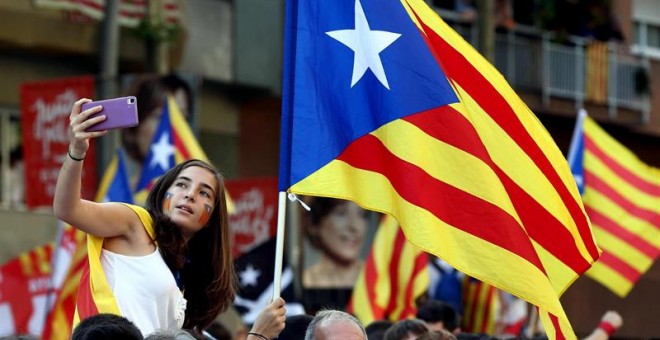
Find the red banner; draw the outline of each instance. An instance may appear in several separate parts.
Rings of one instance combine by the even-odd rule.
[[[25,176],[25,196],[26,204],[29,208],[50,207],[52,204],[57,177],[69,145],[68,132],[70,110],[74,102],[81,98],[94,98],[94,81],[92,77],[79,77],[22,84],[21,89],[21,102],[22,134]],[[83,198],[93,199],[97,186],[97,179],[95,149],[92,141],[83,167],[82,190]]]
[[[46,315],[46,306],[49,292],[51,292],[50,278],[51,268],[52,244],[48,244],[22,254],[0,267],[0,335],[13,334],[27,334],[40,335]]]
[[[277,199],[278,195],[276,178],[259,178],[253,179],[227,180],[225,184],[234,201],[235,208],[235,212],[230,215],[230,238],[232,246],[233,255],[235,258],[249,250],[253,247],[262,243],[274,236],[276,231]]]

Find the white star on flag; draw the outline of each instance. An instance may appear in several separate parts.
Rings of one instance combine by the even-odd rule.
[[[261,274],[261,271],[256,269],[250,264],[248,264],[245,269],[246,270],[242,271],[239,275],[240,275],[241,284],[243,287],[247,287],[248,285],[257,287],[258,282],[258,278]]]
[[[354,51],[354,61],[351,88],[363,77],[367,69],[370,69],[383,86],[389,90],[389,85],[387,79],[379,54],[381,52],[401,36],[401,34],[384,31],[370,30],[364,11],[359,0],[355,1],[355,30],[338,30],[325,32],[326,34],[342,43]]]
[[[165,131],[160,137],[158,141],[151,146],[151,151],[153,156],[149,165],[150,168],[157,164],[162,169],[166,171],[171,167],[170,162],[170,157],[175,153],[175,149],[173,145],[169,143],[169,134]]]

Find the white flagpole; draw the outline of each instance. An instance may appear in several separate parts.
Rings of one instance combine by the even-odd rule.
[[[273,300],[281,295],[281,285],[283,261],[284,237],[287,193],[280,190],[278,198],[278,211],[276,239],[275,261],[273,287]]]

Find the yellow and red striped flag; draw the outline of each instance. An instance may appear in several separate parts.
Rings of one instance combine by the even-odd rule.
[[[498,311],[500,307],[500,303],[498,290],[493,286],[468,276],[464,276],[462,289],[463,293],[463,302],[462,331],[469,333],[479,333],[495,335],[495,327],[498,316]]]
[[[406,240],[401,229],[395,219],[389,215],[385,215],[378,228],[365,263],[356,281],[348,307],[348,311],[355,315],[364,325],[376,320],[387,319],[394,321],[415,317],[416,311],[416,299],[426,292],[429,286],[428,263],[428,255]]]
[[[640,278],[651,266],[660,254],[660,169],[649,166],[643,162],[628,149],[613,138],[582,110],[578,119],[569,157],[572,169],[579,187],[582,191],[585,208],[591,220],[597,243],[603,250],[603,254],[586,274],[602,284],[621,297],[625,297]]]
[[[551,338],[576,338],[558,298],[566,288],[599,257],[587,216],[565,158],[543,126],[496,69],[454,31],[422,0],[354,0],[332,1],[299,0],[287,2],[280,176],[280,191],[352,200],[365,208],[393,215],[401,226],[407,239],[422,249],[441,258],[462,272],[526,300],[547,312],[546,327]]]
[[[79,310],[84,310],[84,316],[94,314],[98,309],[92,291],[105,289],[104,293],[106,297],[105,305],[114,305],[114,300],[104,277],[99,272],[101,267],[100,260],[100,255],[102,240],[88,235],[69,225],[65,225],[63,240],[71,240],[76,244],[70,263],[68,272],[52,309],[48,317],[42,338],[53,340],[68,339],[75,324],[80,321]],[[96,202],[105,202],[110,201],[132,203],[132,193],[129,187],[128,178],[123,159],[123,153],[119,149],[105,171],[95,198]],[[112,312],[119,314],[119,308],[111,309],[105,308],[103,312]],[[90,267],[88,254],[97,254]],[[97,281],[91,281],[92,275]]]

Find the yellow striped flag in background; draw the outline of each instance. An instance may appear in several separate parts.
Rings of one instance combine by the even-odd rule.
[[[495,325],[497,320],[500,303],[499,293],[496,287],[467,276],[463,276],[463,301],[462,330],[467,333],[479,333],[495,335]]]
[[[376,320],[387,319],[394,321],[414,317],[416,313],[416,299],[426,292],[429,285],[428,266],[428,255],[406,240],[401,229],[395,219],[389,215],[385,215],[378,228],[365,263],[358,277],[347,309],[366,325]]]
[[[642,161],[628,149],[613,138],[582,110],[577,122],[569,157],[569,161],[579,187],[583,193],[583,199],[586,211],[591,220],[596,241],[604,253],[586,274],[599,282],[621,297],[625,297],[643,274],[649,269],[660,253],[660,169],[649,166]]]
[[[396,218],[408,240],[425,251],[439,257],[461,272],[509,292],[541,308],[549,338],[576,338],[558,298],[568,286],[599,257],[586,213],[565,158],[546,130],[498,71],[453,30],[422,0],[293,0],[287,2],[283,88],[283,103],[279,190],[307,195],[332,197],[351,200],[368,209],[390,214]]]

